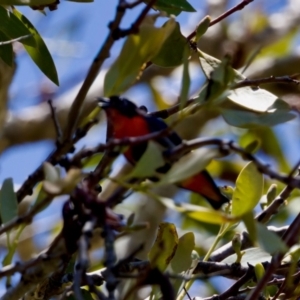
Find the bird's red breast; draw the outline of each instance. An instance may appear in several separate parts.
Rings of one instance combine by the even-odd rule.
[[[143,136],[150,133],[148,125],[146,119],[141,116],[128,117],[124,115],[118,111],[114,109],[107,109],[107,117],[110,124],[112,130],[111,135],[112,133],[113,138],[118,139]],[[124,155],[128,161],[134,164],[135,160],[132,153],[133,147],[129,147],[124,153]]]

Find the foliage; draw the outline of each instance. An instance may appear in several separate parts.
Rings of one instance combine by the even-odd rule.
[[[119,0],[116,14],[109,26],[108,35],[91,65],[80,90],[64,116],[64,129],[51,100],[48,117],[55,126],[56,144],[52,153],[15,192],[12,179],[8,177],[2,184],[0,195],[1,234],[6,237],[0,278],[7,280],[1,299],[41,299],[147,299],[184,299],[186,295],[208,299],[235,299],[298,299],[300,216],[294,200],[299,195],[300,179],[297,173],[299,163],[292,169],[273,127],[297,119],[296,109],[290,105],[285,90],[277,95],[276,88],[282,84],[289,85],[289,93],[299,94],[297,75],[287,72],[270,76],[244,76],[245,70],[272,53],[278,58],[289,59],[291,45],[296,39],[299,29],[291,23],[284,36],[274,41],[280,34],[280,30],[262,44],[263,51],[255,58],[254,40],[264,32],[270,33],[270,21],[267,14],[253,13],[257,21],[248,24],[248,39],[234,45],[239,49],[230,54],[206,53],[207,41],[215,45],[235,42],[229,35],[232,14],[238,19],[251,10],[251,1],[242,1],[216,18],[204,17],[189,36],[183,35],[182,24],[175,18],[182,13],[190,14],[197,11],[187,0],[167,0],[126,2]],[[115,43],[119,38],[125,41],[105,74],[101,96],[110,97],[129,93],[143,83],[148,87],[157,110],[147,114],[166,120],[168,126],[181,134],[186,140],[162,150],[171,133],[165,129],[141,135],[126,136],[122,139],[113,139],[109,121],[107,127],[107,142],[92,148],[75,149],[75,144],[84,137],[97,122],[96,118],[101,114],[99,107],[87,113],[83,104],[89,100],[87,94]],[[59,2],[51,0],[0,0],[0,58],[6,68],[13,68],[15,54],[12,43],[21,43],[33,61],[47,78],[58,85],[59,77],[52,57],[42,37],[32,23],[13,6],[24,5],[43,11],[59,8]],[[22,235],[35,224],[34,217],[44,211],[55,201],[62,201],[62,224],[52,224],[51,241],[36,257],[34,251],[27,253],[30,257],[17,262],[21,255]],[[205,169],[222,180],[221,192],[230,200],[218,210],[211,208],[200,195],[194,193],[178,194],[173,186],[198,174]],[[175,106],[169,105],[156,80],[163,77],[171,82],[176,71],[180,76]],[[146,143],[145,150],[134,166],[124,165],[119,172],[115,172],[119,154]],[[135,6],[141,11],[128,29],[121,28],[123,17]],[[225,24],[222,31],[227,33],[221,41],[207,34],[209,28],[219,23]],[[235,280],[230,288],[208,281],[213,275]],[[204,83],[194,79],[193,67],[203,74]],[[207,291],[189,289],[199,283],[195,279],[201,280]],[[175,221],[166,222],[165,213],[167,208]],[[12,275],[21,273],[21,279],[12,280]],[[165,18],[162,26],[156,25],[159,18]],[[206,138],[198,138],[200,132],[210,135]],[[118,126],[130,127],[118,120]],[[2,140],[7,135],[3,125]],[[146,112],[141,107],[140,114],[145,116]],[[140,289],[150,285],[149,291]]]

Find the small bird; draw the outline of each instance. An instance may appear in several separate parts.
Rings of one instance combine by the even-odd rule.
[[[138,107],[132,102],[127,99],[117,96],[113,96],[109,98],[98,98],[100,105],[106,113],[108,125],[111,130],[111,137],[117,139],[122,139],[130,137],[138,137],[163,130],[169,126],[160,118],[147,114],[145,110]],[[176,183],[176,185],[187,190],[197,193],[204,197],[211,205],[214,209],[218,209],[225,203],[229,202],[229,199],[222,194],[212,178],[206,170],[204,170],[199,173],[183,181]],[[125,152],[123,153],[127,160],[133,165],[141,158],[147,147],[147,141],[136,145],[129,146]],[[170,149],[181,144],[182,140],[175,131],[171,131],[167,136],[157,138],[155,141],[166,149]],[[163,173],[169,170],[167,163],[165,166],[156,170]]]

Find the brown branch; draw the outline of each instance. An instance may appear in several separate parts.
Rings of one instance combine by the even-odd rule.
[[[77,124],[83,102],[90,88],[97,76],[101,67],[104,62],[110,55],[110,50],[116,40],[129,34],[133,34],[138,32],[139,27],[149,11],[156,0],[151,0],[142,11],[133,24],[129,30],[120,30],[119,27],[123,18],[125,14],[126,8],[128,8],[126,1],[122,0],[119,0],[114,21],[109,24],[110,31],[107,37],[100,50],[96,56],[80,89],[71,107],[70,112],[67,123],[67,126],[64,133],[64,140],[70,140],[77,125]]]
[[[283,257],[284,257],[285,253],[279,253],[275,255],[274,255],[270,264],[266,270],[266,271],[263,277],[258,283],[254,290],[250,293],[246,299],[249,300],[254,300],[258,299],[261,292],[267,284],[270,278],[280,264]],[[283,241],[286,243],[287,247],[290,247],[297,243],[299,238],[300,232],[300,214],[298,214],[294,221],[292,223],[283,237]]]
[[[114,20],[110,24],[110,31],[103,44],[90,67],[86,77],[78,93],[71,106],[66,128],[64,134],[64,140],[66,141],[70,140],[76,127],[78,122],[78,118],[80,114],[82,105],[88,92],[90,88],[97,76],[101,67],[104,62],[110,55],[110,50],[116,40],[114,36],[114,32],[119,26],[124,15],[126,10],[124,6],[126,7],[126,1],[120,0],[116,10],[116,14]]]
[[[160,118],[165,119],[178,112],[182,109],[181,104],[179,103],[167,109],[162,110],[149,113],[149,115]],[[195,99],[188,99],[190,100],[186,101],[185,106],[186,107],[194,103],[195,101]]]
[[[45,161],[53,165],[56,165],[62,157],[64,155],[72,150],[74,146],[73,145],[80,140],[97,121],[98,120],[92,120],[83,126],[83,127],[78,129],[72,141],[66,141],[59,145],[48,157]],[[25,181],[22,185],[17,192],[17,197],[19,204],[26,195],[32,194],[32,190],[37,183],[42,180],[44,176],[43,171],[43,162]]]
[[[255,156],[231,141],[221,140],[223,139],[216,138],[206,139],[201,138],[188,141],[183,141],[179,146],[175,147],[171,150],[165,152],[165,155],[170,159],[181,157],[184,154],[195,149],[205,146],[218,146],[222,152],[234,152],[240,155],[243,159],[253,161],[256,165],[260,172],[272,178],[284,183],[290,187],[296,188],[300,188],[300,179],[298,176],[292,177],[289,175],[283,175],[277,172],[272,170],[269,165],[263,163]]]
[[[277,83],[294,84],[299,85],[300,83],[300,81],[293,78],[294,77],[288,76],[283,76],[277,77],[271,76],[266,78],[252,79],[246,79],[238,82],[232,85],[231,89],[237,89],[243,87],[250,86],[254,86],[256,87],[263,84],[273,83]]]
[[[47,196],[44,199],[32,207],[27,213],[22,216],[19,216],[12,219],[8,222],[4,224],[4,225],[0,227],[0,235],[12,229],[21,224],[27,224],[31,223],[32,220],[35,215],[36,214],[40,211],[47,205],[52,201],[53,197],[51,196]]]

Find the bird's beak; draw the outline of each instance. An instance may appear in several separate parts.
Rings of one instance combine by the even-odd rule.
[[[99,106],[104,109],[109,107],[110,106],[110,102],[109,98],[105,98],[99,97],[97,99],[99,103]]]

